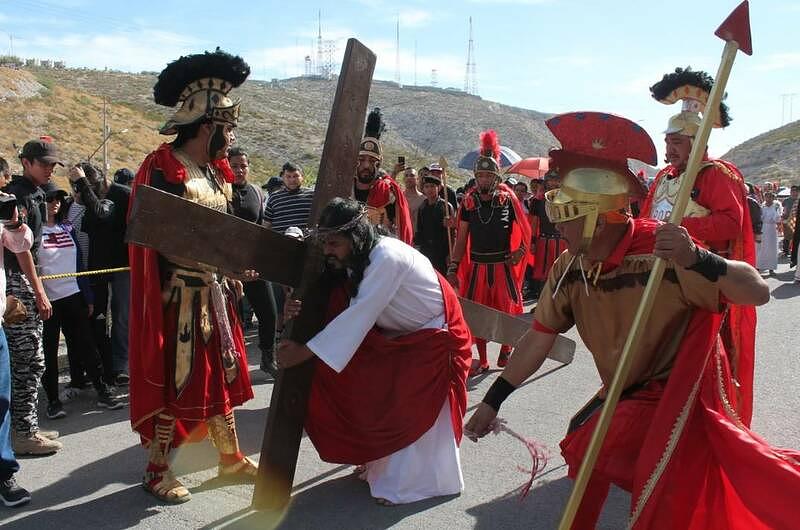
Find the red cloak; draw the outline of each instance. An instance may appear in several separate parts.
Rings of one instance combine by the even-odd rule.
[[[800,505],[795,501],[800,485],[800,452],[773,448],[745,425],[737,416],[733,381],[719,332],[722,315],[695,309],[677,353],[675,364],[667,381],[653,381],[619,402],[574,527],[586,528],[592,525],[607,492],[601,484],[614,483],[632,493],[631,526],[635,529],[731,529],[792,528],[800,518]],[[599,410],[592,418],[565,438],[561,445],[571,478],[575,477],[599,416]],[[638,236],[626,254],[640,254],[646,246],[652,251],[652,231],[658,224],[648,220],[636,220]]]
[[[704,242],[710,249],[730,251],[725,258],[746,262],[755,267],[755,246],[749,210],[746,199],[747,191],[742,175],[736,166],[729,162],[717,159],[707,159],[698,174],[695,187],[699,192],[694,201],[712,212],[706,217],[684,218],[681,223],[693,237]],[[731,305],[721,331],[734,375],[739,384],[737,391],[739,398],[739,415],[745,425],[749,425],[752,417],[753,383],[755,347],[756,312],[754,307]],[[641,208],[641,217],[651,217],[654,194],[662,178],[676,178],[681,172],[669,164],[658,173]]]
[[[396,237],[409,245],[413,245],[413,230],[408,202],[404,194],[395,180],[387,175],[377,178],[368,192],[367,205],[376,208],[383,208],[391,203],[391,198],[394,197]]]
[[[467,239],[467,245],[457,271],[460,295],[471,299],[477,302],[511,314],[520,314],[524,311],[522,297],[520,291],[525,271],[530,259],[531,228],[527,216],[519,200],[513,190],[502,183],[498,183],[496,192],[499,196],[500,201],[511,201],[515,217],[512,227],[509,252],[514,251],[524,244],[528,250],[522,260],[515,265],[511,266],[512,281],[517,292],[517,298],[515,302],[508,293],[508,288],[501,279],[503,270],[495,270],[495,276],[496,280],[491,288],[486,280],[483,271],[479,271],[474,293],[472,297],[468,297],[469,283],[473,265],[470,256],[471,245],[469,235]],[[473,194],[474,186],[466,192],[457,214],[457,219],[461,219],[462,209],[470,210],[477,207]],[[494,266],[498,269],[504,264],[499,264]]]
[[[176,415],[175,437],[172,446],[204,438],[206,433],[204,419],[214,415],[223,414],[253,397],[242,330],[233,306],[229,303],[228,314],[236,350],[239,354],[239,374],[230,385],[225,382],[222,368],[217,323],[207,346],[201,351],[195,350],[198,355],[207,355],[209,366],[196,362],[188,384],[176,400],[172,375],[173,369],[164,352],[174,340],[169,317],[166,313],[161,293],[162,283],[159,267],[159,254],[154,250],[129,244],[129,256],[131,271],[131,289],[129,327],[130,411],[132,428],[140,434],[143,443],[147,444],[154,436],[154,418],[160,411]],[[149,185],[153,169],[162,170],[166,181],[177,184],[187,180],[187,171],[173,155],[171,145],[165,143],[146,157],[136,175],[132,188],[130,205],[132,206],[138,185]],[[212,164],[216,169],[220,170],[228,182],[233,181],[233,173],[225,158]],[[204,405],[196,417],[181,417],[189,400]]]
[[[413,443],[433,426],[445,400],[449,400],[453,428],[457,443],[461,441],[463,420],[467,403],[466,381],[471,359],[471,336],[462,314],[460,305],[452,287],[439,275],[448,329],[425,329],[390,339],[384,336],[376,326],[370,330],[353,357],[339,374],[317,359],[305,424],[306,432],[323,460],[332,463],[361,464],[387,456]],[[329,321],[348,306],[349,299],[344,287],[334,289],[329,306]]]

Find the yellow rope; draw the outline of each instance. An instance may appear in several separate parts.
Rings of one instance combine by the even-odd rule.
[[[112,273],[129,271],[131,267],[120,267],[118,268],[113,268],[80,272],[56,274],[40,276],[39,279],[43,281],[68,278]]]

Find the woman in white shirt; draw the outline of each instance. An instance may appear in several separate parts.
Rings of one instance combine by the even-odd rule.
[[[69,344],[81,357],[81,362],[98,394],[98,406],[112,410],[120,408],[124,405],[114,399],[107,384],[103,382],[101,359],[91,331],[89,318],[93,309],[83,293],[90,293],[88,286],[83,292],[75,275],[64,278],[44,281],[44,287],[53,307],[53,316],[45,322],[43,343],[45,358],[44,386],[49,400],[47,412],[49,418],[54,419],[66,416],[58,391],[58,353],[59,335],[62,330]],[[78,272],[80,256],[71,226],[65,220],[68,210],[66,202],[67,193],[51,182],[41,188],[45,191],[47,206],[47,220],[42,229],[42,241],[38,256],[40,276]]]

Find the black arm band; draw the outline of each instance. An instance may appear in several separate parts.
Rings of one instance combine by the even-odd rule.
[[[696,247],[697,263],[687,269],[697,272],[713,283],[718,281],[719,277],[723,276],[727,274],[727,263],[725,259],[707,250]]]
[[[495,380],[487,392],[482,401],[498,412],[502,403],[516,388],[501,376]]]

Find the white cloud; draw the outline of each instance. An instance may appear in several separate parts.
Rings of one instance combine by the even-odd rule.
[[[401,29],[406,28],[414,28],[423,27],[429,24],[429,22],[433,19],[433,15],[431,12],[419,9],[408,9],[399,11],[399,18]]]
[[[769,71],[780,70],[800,66],[800,52],[789,52],[787,53],[777,53],[769,55],[764,60],[754,67],[755,70],[762,71]]]
[[[540,5],[545,4],[552,3],[556,0],[469,0],[470,3],[479,4],[504,4],[527,5]]]
[[[57,37],[41,35],[20,40],[15,50],[18,55],[43,59],[64,60],[68,66],[87,67],[101,69],[108,67],[127,71],[160,70],[170,61],[182,54],[188,53],[207,43],[174,33],[156,30],[144,30],[135,33],[123,32],[99,35],[67,34]]]
[[[584,68],[598,63],[598,58],[587,54],[567,54],[569,55],[551,56],[545,57],[545,62],[550,64],[575,68]]]

